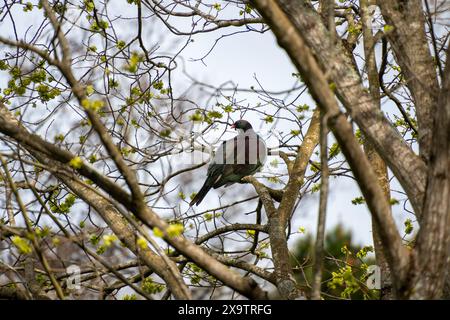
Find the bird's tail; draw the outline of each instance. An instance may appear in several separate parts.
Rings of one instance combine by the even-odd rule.
[[[199,205],[206,195],[211,188],[211,187],[208,182],[209,181],[205,181],[204,185],[202,187],[199,191],[194,197],[191,201],[189,205],[192,206],[195,204],[195,205]]]

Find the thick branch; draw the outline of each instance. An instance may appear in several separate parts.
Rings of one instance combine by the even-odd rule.
[[[285,226],[275,208],[269,193],[265,186],[259,182],[252,176],[244,177],[244,181],[252,183],[262,202],[266,211],[268,219],[268,230],[270,241],[271,252],[275,269],[274,271],[277,287],[279,292],[284,299],[297,299],[300,295],[290,264],[289,251],[287,244],[285,229]]]
[[[327,141],[328,129],[326,125],[327,119],[322,114],[321,118],[320,137],[321,172],[320,199],[319,206],[317,228],[314,256],[313,274],[312,291],[311,298],[318,301],[320,298],[320,294],[322,275],[322,268],[324,256],[325,228],[329,181],[329,169],[328,162]]]
[[[364,48],[364,53],[369,84],[369,91],[377,108],[381,109],[380,81],[380,77],[378,73],[375,56],[375,39],[372,32],[372,15],[369,11],[369,5],[368,0],[361,0],[361,10],[363,30]],[[391,298],[391,284],[389,272],[389,267],[386,260],[384,247],[381,240],[379,231],[380,227],[372,217],[372,232],[377,264],[381,270],[381,281],[382,285],[381,292],[381,298],[386,299]],[[377,177],[378,182],[388,200],[390,199],[390,187],[388,177],[386,164],[369,141],[364,138],[364,149]]]
[[[436,299],[441,297],[448,269],[448,258],[450,250],[450,154],[450,79],[448,75],[450,71],[449,47],[447,57],[444,80],[435,114],[430,161],[430,168],[428,176],[428,185],[424,208],[424,215],[421,222],[421,226],[417,238],[417,247],[415,253],[414,285],[408,293],[414,299]]]
[[[166,236],[164,239],[184,255],[189,258],[206,271],[227,285],[249,298],[258,299],[267,299],[267,293],[260,289],[254,280],[248,277],[244,278],[207,254],[198,246],[189,241],[182,236],[174,237],[170,237]],[[32,135],[15,120],[4,105],[0,105],[0,132],[8,135],[20,143],[31,153],[35,155],[35,151],[42,152],[49,158],[65,164],[75,156],[68,151],[61,149],[36,135]],[[167,228],[168,224],[156,215],[154,211],[146,206],[142,206],[137,208],[126,192],[89,166],[84,165],[77,171],[91,180],[96,184],[100,186],[107,186],[103,190],[111,195],[115,200],[119,202],[136,215],[143,222],[150,228],[157,227],[164,232]]]
[[[428,162],[431,148],[431,139],[433,127],[433,116],[436,106],[439,92],[439,88],[435,64],[431,55],[425,32],[425,19],[422,7],[422,1],[418,0],[408,0],[404,1],[396,0],[378,1],[385,22],[395,28],[386,35],[395,54],[396,61],[400,66],[405,77],[406,83],[411,93],[413,98],[418,121],[420,154]],[[438,61],[440,57],[435,57]]]
[[[302,143],[298,149],[296,158],[289,173],[289,180],[284,192],[282,200],[278,209],[278,214],[284,226],[286,226],[298,197],[299,190],[303,183],[305,172],[313,152],[319,141],[320,116],[320,112],[319,108],[316,108],[313,114],[308,130]]]
[[[340,110],[332,92],[329,87],[325,77],[303,37],[303,33],[297,31],[296,27],[291,23],[287,16],[273,0],[257,0],[252,2],[271,27],[278,40],[279,45],[284,48],[301,74],[318,106],[325,112],[329,119],[328,123],[340,145],[347,160],[357,180],[371,213],[381,228],[381,237],[384,245],[387,249],[389,263],[396,276],[397,284],[402,284],[408,264],[408,253],[403,245],[390,211],[390,206],[382,190],[378,184],[376,176],[354,135],[352,128]]]
[[[301,33],[320,66],[327,70],[328,75],[337,88],[337,94],[346,109],[363,133],[383,158],[398,179],[408,196],[416,213],[420,215],[426,183],[426,166],[423,160],[415,154],[391,124],[375,106],[370,95],[364,87],[359,74],[354,68],[349,56],[345,54],[344,46],[340,40],[333,41],[333,37],[322,22],[320,17],[308,1],[280,0],[278,2],[287,19],[293,26],[292,31],[286,31],[283,36],[289,38],[292,32],[297,32]],[[301,56],[292,52],[292,60],[298,65]]]

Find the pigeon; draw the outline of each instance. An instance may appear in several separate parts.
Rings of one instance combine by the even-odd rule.
[[[231,127],[238,131],[238,135],[231,139],[223,142],[218,148],[208,167],[207,173],[207,177],[201,189],[190,202],[190,206],[199,205],[211,188],[217,189],[222,186],[226,187],[235,183],[242,183],[241,179],[246,176],[252,175],[262,168],[267,158],[267,148],[264,141],[253,129],[249,122],[241,119],[235,122]]]

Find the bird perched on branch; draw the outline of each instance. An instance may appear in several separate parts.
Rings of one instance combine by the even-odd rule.
[[[218,148],[208,167],[206,180],[200,190],[190,202],[190,206],[199,205],[211,188],[217,189],[222,186],[226,187],[235,183],[240,183],[243,177],[256,173],[265,163],[267,156],[267,149],[264,141],[253,129],[250,123],[245,120],[237,120],[231,127],[238,131],[238,135],[235,137],[222,143]]]

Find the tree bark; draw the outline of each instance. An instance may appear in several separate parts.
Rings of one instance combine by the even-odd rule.
[[[369,90],[373,100],[374,105],[381,110],[381,101],[379,77],[375,55],[375,45],[376,45],[372,31],[372,15],[369,11],[369,0],[361,0],[360,7],[362,18],[363,37],[364,43],[365,68],[368,76]],[[381,283],[380,298],[384,300],[391,299],[392,295],[389,266],[386,259],[383,245],[380,236],[379,227],[372,216],[372,233],[375,252],[377,265],[381,271]],[[388,202],[390,199],[390,186],[388,178],[387,167],[380,155],[376,151],[372,144],[366,139],[364,139],[364,148],[370,163],[377,177],[378,182],[384,193]]]
[[[289,21],[293,24],[295,30],[303,35],[307,44],[323,70],[327,70],[330,79],[336,86],[336,94],[352,118],[398,179],[408,196],[414,209],[417,214],[421,213],[426,183],[426,163],[413,152],[396,130],[373,103],[371,96],[364,87],[357,71],[352,67],[353,63],[345,52],[346,50],[338,37],[335,41],[317,13],[307,0],[279,0],[277,2]]]
[[[189,241],[182,236],[172,237],[165,236],[164,238],[167,242],[210,274],[248,298],[259,299],[267,299],[267,293],[261,289],[255,281],[249,277],[244,277],[224,265],[213,258],[198,246]],[[57,164],[66,165],[67,170],[71,171],[67,165],[68,162],[75,157],[71,152],[61,149],[37,136],[28,132],[24,127],[20,126],[4,105],[0,103],[0,132],[4,133],[23,145],[30,153],[36,156],[36,152],[41,153],[50,159],[55,160]],[[94,182],[117,201],[134,214],[146,225],[151,228],[156,227],[165,232],[169,224],[159,218],[153,210],[145,205],[133,202],[130,196],[116,184],[109,179],[105,177],[91,167],[84,164],[77,172]]]
[[[387,24],[393,27],[392,32],[387,33],[387,37],[392,48],[395,54],[395,58],[400,67],[405,78],[406,85],[411,93],[413,98],[418,122],[418,133],[419,151],[422,158],[427,162],[429,161],[433,126],[433,115],[436,108],[439,92],[439,87],[436,70],[436,66],[431,55],[425,31],[425,19],[421,0],[394,0],[384,1],[378,0],[377,2],[381,9],[383,17]]]
[[[444,73],[445,77],[434,116],[434,124],[428,176],[428,184],[424,207],[424,215],[421,220],[421,227],[417,236],[417,249],[413,258],[414,265],[411,282],[412,286],[406,288],[405,292],[408,297],[416,299],[436,299],[441,297],[445,286],[445,278],[448,272],[448,257],[450,250],[450,136],[450,79],[448,75],[450,71],[450,48],[448,48],[446,65]]]
[[[289,19],[287,14],[280,8],[274,0],[254,0],[253,4],[271,27],[280,45],[284,48],[299,71],[319,107],[325,112],[329,119],[328,124],[337,139],[361,189],[371,213],[380,227],[380,234],[383,244],[387,251],[387,256],[389,264],[395,275],[395,285],[398,289],[403,282],[408,267],[409,255],[403,245],[392,217],[389,203],[386,198],[368,161],[355,137],[351,126],[339,109],[338,105],[322,71],[305,41],[303,32],[299,31]]]

